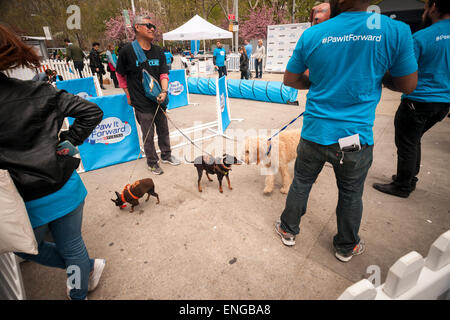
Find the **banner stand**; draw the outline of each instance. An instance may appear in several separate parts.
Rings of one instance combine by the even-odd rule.
[[[217,115],[217,120],[188,128],[180,130],[187,135],[196,132],[206,130],[212,133],[212,134],[193,140],[195,142],[206,140],[219,136],[229,140],[233,140],[233,138],[225,134],[226,129],[232,121],[242,122],[245,119],[232,119],[230,113],[230,108],[228,96],[228,92],[226,82],[226,78],[224,75],[221,79],[216,79]],[[181,132],[175,131],[170,133],[169,137],[172,139],[182,136]],[[171,149],[175,149],[181,147],[191,144],[191,142],[187,141],[171,147]],[[157,142],[158,137],[156,135],[153,141]],[[156,153],[160,153],[159,149]],[[143,146],[140,147],[143,151]]]
[[[201,104],[197,103],[191,103],[190,101],[190,97],[189,99],[190,95],[189,90],[188,80],[186,72],[186,68],[185,70],[185,71],[186,87],[187,93],[188,105],[190,105],[197,106]]]

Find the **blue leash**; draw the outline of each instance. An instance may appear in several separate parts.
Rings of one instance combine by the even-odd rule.
[[[268,142],[271,142],[271,140],[283,131],[297,120],[304,115],[304,112],[302,112],[302,113],[286,125],[270,138],[269,137]],[[266,154],[267,157],[270,153],[272,148],[272,144],[270,143],[268,151]]]

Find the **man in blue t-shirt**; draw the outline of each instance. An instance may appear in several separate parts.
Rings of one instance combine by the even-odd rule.
[[[165,47],[164,52],[166,58],[166,62],[169,69],[170,71],[172,67],[171,68],[174,58],[173,60],[173,56],[171,52],[166,48]]]
[[[218,70],[219,76],[220,79],[223,75],[227,76],[227,71],[225,63],[226,59],[226,51],[222,46],[221,42],[217,41],[216,45],[217,45],[213,53],[213,62],[215,66],[215,69]]]
[[[248,40],[244,40],[245,47],[249,61],[251,61],[252,51],[253,48],[251,44],[250,44]],[[250,70],[250,66],[248,69],[248,74],[250,80],[252,77],[251,71]]]
[[[300,217],[305,214],[310,191],[325,163],[330,162],[333,166],[339,191],[339,197],[336,211],[337,219],[337,234],[332,241],[339,261],[347,262],[355,255],[363,253],[365,247],[358,234],[362,215],[362,199],[364,182],[372,162],[373,142],[373,128],[376,107],[380,99],[383,77],[389,69],[398,88],[405,93],[413,92],[417,83],[417,64],[415,59],[411,32],[408,25],[381,15],[366,12],[369,0],[330,0],[332,19],[307,29],[300,38],[286,69],[284,77],[284,84],[297,89],[309,89],[295,168],[295,174],[280,221],[276,223],[276,231],[285,245],[291,246],[295,245],[295,237],[299,232]],[[371,20],[380,22],[379,28],[369,28]],[[350,144],[344,141],[338,142],[343,138],[349,138]]]
[[[398,151],[397,174],[393,176],[393,182],[388,184],[373,184],[374,188],[385,193],[405,198],[409,196],[415,189],[418,180],[417,176],[420,170],[421,156],[421,138],[426,131],[445,118],[449,111],[450,99],[450,2],[446,0],[428,0],[425,6],[425,11],[423,17],[423,23],[426,28],[413,34],[415,54],[419,67],[418,72],[419,78],[417,87],[414,92],[403,96],[395,118],[395,141]]]

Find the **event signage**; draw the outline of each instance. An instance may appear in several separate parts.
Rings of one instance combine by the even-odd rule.
[[[266,65],[265,70],[271,72],[284,72],[288,62],[294,50],[299,39],[303,33],[310,25],[310,23],[301,23],[297,24],[277,25],[268,26],[267,55]]]
[[[64,90],[74,95],[77,95],[84,99],[87,99],[91,97],[97,97],[97,93],[93,77],[86,78],[76,79],[60,81],[56,81],[56,87],[61,90]]]
[[[229,105],[227,89],[226,77],[224,76],[216,80],[216,90],[217,102],[218,122],[219,132],[223,134],[231,122],[231,118],[229,110]]]
[[[188,105],[189,104],[188,97],[188,90],[186,76],[186,72],[183,68],[178,70],[170,70],[169,77],[169,84],[168,89],[169,99],[168,110]]]
[[[126,95],[123,94],[89,98],[88,100],[98,105],[103,112],[103,119],[96,127],[82,145],[78,147],[85,172],[129,161],[136,160],[140,153],[140,148],[139,141],[133,108],[128,105]],[[74,118],[69,118],[70,125],[74,122]]]

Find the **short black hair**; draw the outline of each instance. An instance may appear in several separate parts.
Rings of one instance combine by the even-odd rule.
[[[66,43],[70,43],[70,40],[67,38],[65,38],[64,41]]]
[[[450,14],[450,1],[448,0],[428,0],[428,7],[430,7],[434,4],[435,4],[439,11],[439,12],[441,15],[442,16],[446,14]]]
[[[100,43],[99,42],[95,42],[91,45],[94,47],[98,45],[99,47],[100,45]]]

